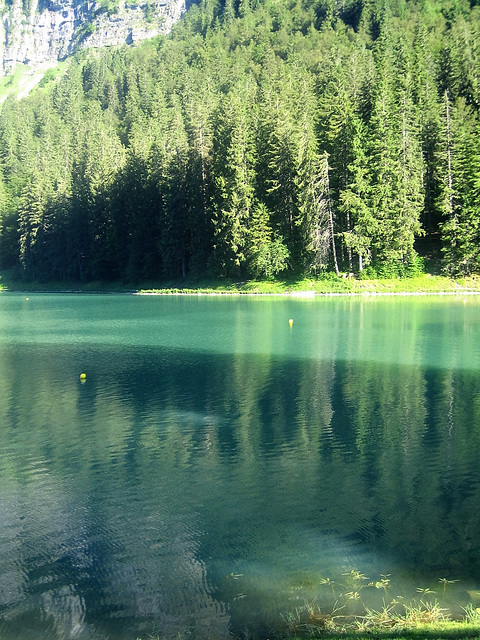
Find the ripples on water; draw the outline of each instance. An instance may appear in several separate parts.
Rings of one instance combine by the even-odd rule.
[[[321,579],[346,580],[340,576],[355,567],[373,579],[390,572],[396,589],[410,594],[442,577],[462,579],[454,588],[460,598],[480,580],[478,351],[474,310],[452,307],[394,307],[394,319],[384,306],[362,308],[337,304],[237,301],[214,303],[121,298],[39,297],[31,300],[38,308],[27,307],[20,297],[2,295],[6,308],[0,311],[0,425],[3,446],[0,455],[0,609],[2,638],[131,639],[157,632],[169,638],[189,632],[202,639],[222,638],[247,626],[267,635],[279,623],[280,614],[314,599],[321,603],[329,589]],[[450,348],[439,341],[447,325],[457,342]],[[84,385],[79,381],[79,372],[88,372]],[[293,332],[287,323],[294,316]]]

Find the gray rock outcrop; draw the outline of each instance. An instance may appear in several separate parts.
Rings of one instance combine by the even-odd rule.
[[[20,63],[34,67],[64,59],[76,51],[89,47],[102,47],[136,42],[169,31],[173,23],[177,21],[185,10],[185,0],[156,0],[152,1],[140,0],[139,5],[132,1],[118,0],[102,0],[98,2],[90,0],[31,0],[31,5],[27,5],[28,0],[12,0],[6,3],[0,0],[0,75],[5,74]]]

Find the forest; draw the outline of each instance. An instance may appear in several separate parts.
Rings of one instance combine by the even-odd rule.
[[[444,273],[458,276],[480,270],[480,6],[472,0],[210,0],[192,6],[170,34],[141,44],[77,54],[61,78],[48,72],[38,89],[25,99],[7,98],[0,112],[0,269],[10,269],[27,281],[159,281],[206,278],[271,278],[281,275],[353,273],[359,277],[415,275],[425,269],[425,258],[435,254]]]

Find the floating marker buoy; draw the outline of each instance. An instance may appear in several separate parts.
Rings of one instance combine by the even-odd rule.
[[[293,324],[293,319],[289,319],[289,325],[292,326]]]
[[[85,373],[81,373],[80,376],[80,380],[86,380],[86,376],[87,377]]]

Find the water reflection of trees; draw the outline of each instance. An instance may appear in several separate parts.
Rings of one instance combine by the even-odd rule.
[[[479,510],[474,506],[480,492],[476,472],[479,451],[478,408],[475,389],[478,382],[476,372],[362,362],[301,360],[254,356],[212,357],[198,354],[181,357],[174,362],[165,361],[158,377],[160,388],[149,397],[144,390],[136,392],[128,385],[139,415],[133,419],[149,456],[156,456],[160,465],[175,464],[184,468],[191,467],[201,483],[209,485],[208,474],[220,479],[215,496],[225,488],[226,477],[234,467],[236,483],[242,487],[259,481],[273,503],[280,502],[301,517],[313,523],[316,504],[322,513],[322,523],[328,520],[345,536],[354,536],[422,571],[450,571],[468,576],[476,566],[474,531],[478,531]],[[180,408],[177,393],[182,384],[184,389]],[[470,559],[461,567],[463,553]],[[154,396],[163,398],[161,409]]]
[[[229,356],[145,348],[115,350],[102,348],[87,357],[90,373],[84,385],[72,377],[80,353],[73,347],[64,349],[60,357],[49,349],[5,349],[0,360],[0,422],[5,449],[0,462],[1,496],[11,515],[0,528],[2,540],[23,540],[22,545],[11,545],[0,566],[3,577],[32,561],[31,546],[37,537],[51,535],[45,562],[40,564],[33,607],[46,603],[53,612],[65,586],[76,580],[80,595],[71,594],[72,609],[101,616],[116,611],[119,628],[141,618],[147,627],[152,620],[178,632],[185,625],[222,636],[228,628],[228,614],[216,592],[228,566],[240,572],[246,557],[271,557],[271,548],[287,546],[294,537],[283,538],[282,527],[301,528],[370,548],[417,574],[479,579],[480,498],[477,471],[480,451],[478,381],[476,372],[363,361],[285,358],[262,355]],[[21,571],[17,580],[3,581],[4,601],[13,612],[36,581]],[[53,587],[44,581],[52,564],[57,567]],[[34,504],[47,504],[40,518]],[[41,460],[44,476],[33,473]]]

